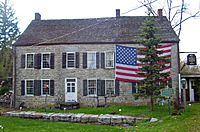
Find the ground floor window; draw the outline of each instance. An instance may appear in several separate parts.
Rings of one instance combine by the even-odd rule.
[[[50,80],[41,80],[41,89],[42,87],[41,95],[47,95],[45,94],[49,95],[50,93]]]
[[[97,95],[97,80],[88,80],[88,87],[87,85],[88,91],[88,95]]]
[[[105,80],[105,88],[106,96],[114,96],[115,94],[115,81],[113,80]]]
[[[34,93],[34,80],[26,80],[26,85],[25,83],[26,87],[26,95],[33,95]]]

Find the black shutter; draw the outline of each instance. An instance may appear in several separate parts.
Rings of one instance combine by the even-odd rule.
[[[85,51],[83,54],[83,68],[86,69],[87,67],[87,53]]]
[[[96,55],[96,67],[98,70],[99,66],[99,52],[97,52]]]
[[[25,58],[25,54],[22,54],[21,57],[21,68],[25,68],[25,61],[26,63]]]
[[[115,57],[115,52],[113,52],[114,62],[113,61],[114,65],[113,63],[114,67],[115,69],[115,62],[116,64]]]
[[[54,80],[50,80],[50,95],[53,96],[54,96]]]
[[[21,94],[22,96],[25,95],[25,80],[22,80],[21,83]]]
[[[39,69],[41,69],[41,54],[35,54],[34,59],[34,68]]]
[[[105,80],[97,80],[97,95],[100,96],[105,96]]]
[[[65,52],[63,53],[62,54],[62,68],[66,68],[66,52]]]
[[[87,96],[87,80],[83,80],[83,96]]]
[[[34,95],[39,96],[41,95],[41,80],[34,80]]]
[[[136,93],[136,83],[132,83],[132,93]]]
[[[53,69],[54,69],[54,58],[55,54],[53,53],[51,53],[50,56],[50,68]]]
[[[76,52],[76,68],[79,68],[79,52]]]
[[[101,68],[105,68],[105,53],[101,53]]]
[[[119,86],[120,88],[120,84],[118,80],[116,80],[115,83],[115,95],[118,96],[119,96],[120,91]]]

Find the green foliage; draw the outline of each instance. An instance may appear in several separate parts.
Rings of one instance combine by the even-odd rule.
[[[153,17],[148,17],[148,19],[146,19],[141,30],[142,32],[141,37],[143,38],[142,39],[140,43],[143,44],[144,48],[139,51],[139,54],[146,56],[144,58],[140,58],[139,60],[143,65],[141,69],[142,73],[139,74],[145,77],[145,79],[139,82],[139,91],[142,96],[150,97],[151,105],[151,110],[153,110],[153,106],[154,100],[156,97],[160,95],[160,90],[163,89],[166,84],[161,80],[168,77],[170,75],[161,72],[164,67],[166,62],[168,62],[170,61],[165,58],[160,56],[163,52],[157,50],[159,46],[161,39],[156,36],[155,34],[157,30],[155,27]]]
[[[18,26],[18,21],[16,17],[15,18],[15,13],[12,8],[8,3],[7,0],[4,1],[6,2],[1,2],[0,5],[0,49],[3,48],[7,47],[11,47],[12,45],[18,37],[19,37],[20,33]]]
[[[4,48],[0,50],[0,78],[2,79],[6,79],[10,76],[12,75],[12,49],[8,48]]]
[[[19,37],[20,33],[18,26],[18,21],[16,17],[15,18],[15,13],[11,6],[9,5],[7,0],[4,1],[6,2],[0,2],[0,78],[3,79],[7,79],[8,76],[11,76],[12,70],[12,48],[11,50],[12,45],[16,40]]]
[[[7,86],[2,86],[4,87],[0,87],[0,95],[4,95],[5,93],[9,91],[9,87]]]

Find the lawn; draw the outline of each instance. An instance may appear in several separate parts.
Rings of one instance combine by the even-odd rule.
[[[102,132],[107,131],[121,132],[126,131],[150,131],[154,132],[156,131],[161,132],[165,131],[168,132],[179,131],[183,132],[194,131],[200,131],[200,124],[199,126],[200,118],[200,103],[196,103],[187,107],[186,111],[180,115],[172,116],[169,114],[168,107],[156,106],[155,111],[151,112],[146,106],[139,106],[135,107],[131,106],[112,106],[105,108],[82,108],[75,110],[59,110],[49,109],[45,112],[52,112],[73,113],[77,113],[100,114],[108,114],[110,113],[124,115],[133,115],[149,117],[149,118],[154,117],[159,119],[159,121],[154,123],[150,123],[149,121],[144,121],[135,123],[132,128],[126,128],[118,126],[109,126],[101,125],[87,124],[83,124],[63,122],[54,122],[43,120],[34,120],[28,119],[12,118],[4,117],[0,116],[0,125],[5,127],[4,131],[7,132],[14,132],[12,131],[19,132],[23,131],[32,132],[36,131],[47,132],[67,132],[74,131],[80,132],[88,131],[86,132],[98,131]],[[46,111],[43,109],[35,109],[35,111],[42,112]],[[121,109],[121,111],[118,110]]]

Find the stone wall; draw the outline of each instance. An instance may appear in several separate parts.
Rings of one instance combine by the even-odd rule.
[[[81,114],[63,113],[46,113],[28,112],[18,112],[12,111],[14,112],[7,112],[3,114],[4,116],[13,117],[27,118],[34,119],[44,119],[52,121],[57,121],[70,122],[87,123],[92,123],[106,125],[116,125],[131,124],[131,125],[137,121],[146,120],[149,118],[139,117],[127,116],[115,115],[111,115],[107,114],[103,115],[95,115],[87,114],[79,113]]]
[[[88,78],[103,79],[115,79],[115,72],[114,68],[108,69],[101,69],[103,68],[95,69],[83,69],[83,52],[92,51],[100,52],[109,51],[115,51],[115,44],[67,44],[65,45],[53,45],[35,46],[17,47],[16,50],[16,70],[16,106],[19,106],[20,102],[25,102],[26,107],[40,107],[44,106],[45,102],[45,96],[21,96],[21,80],[30,79],[40,80],[41,79],[50,79],[54,80],[54,96],[48,96],[47,99],[48,105],[54,105],[57,103],[61,102],[63,103],[65,99],[65,78],[77,78],[77,94],[78,102],[83,106],[96,106],[97,102],[96,97],[87,96],[83,96],[83,80]],[[25,69],[21,68],[21,55],[28,53],[45,53],[43,52],[55,53],[54,69]],[[132,94],[132,87],[130,83],[120,82],[120,92],[119,96],[106,98],[108,103],[116,103],[136,105],[141,104],[145,102],[144,100],[135,100]],[[80,54],[79,62],[80,62],[79,68],[73,69],[62,69],[62,52],[79,52]],[[172,52],[172,66],[173,88],[177,87],[177,82],[178,76],[177,72],[178,70],[177,61],[178,63],[177,54],[177,48],[174,44]],[[141,45],[135,44],[126,44],[126,46],[137,47]],[[104,104],[104,98],[100,96],[100,103]]]

